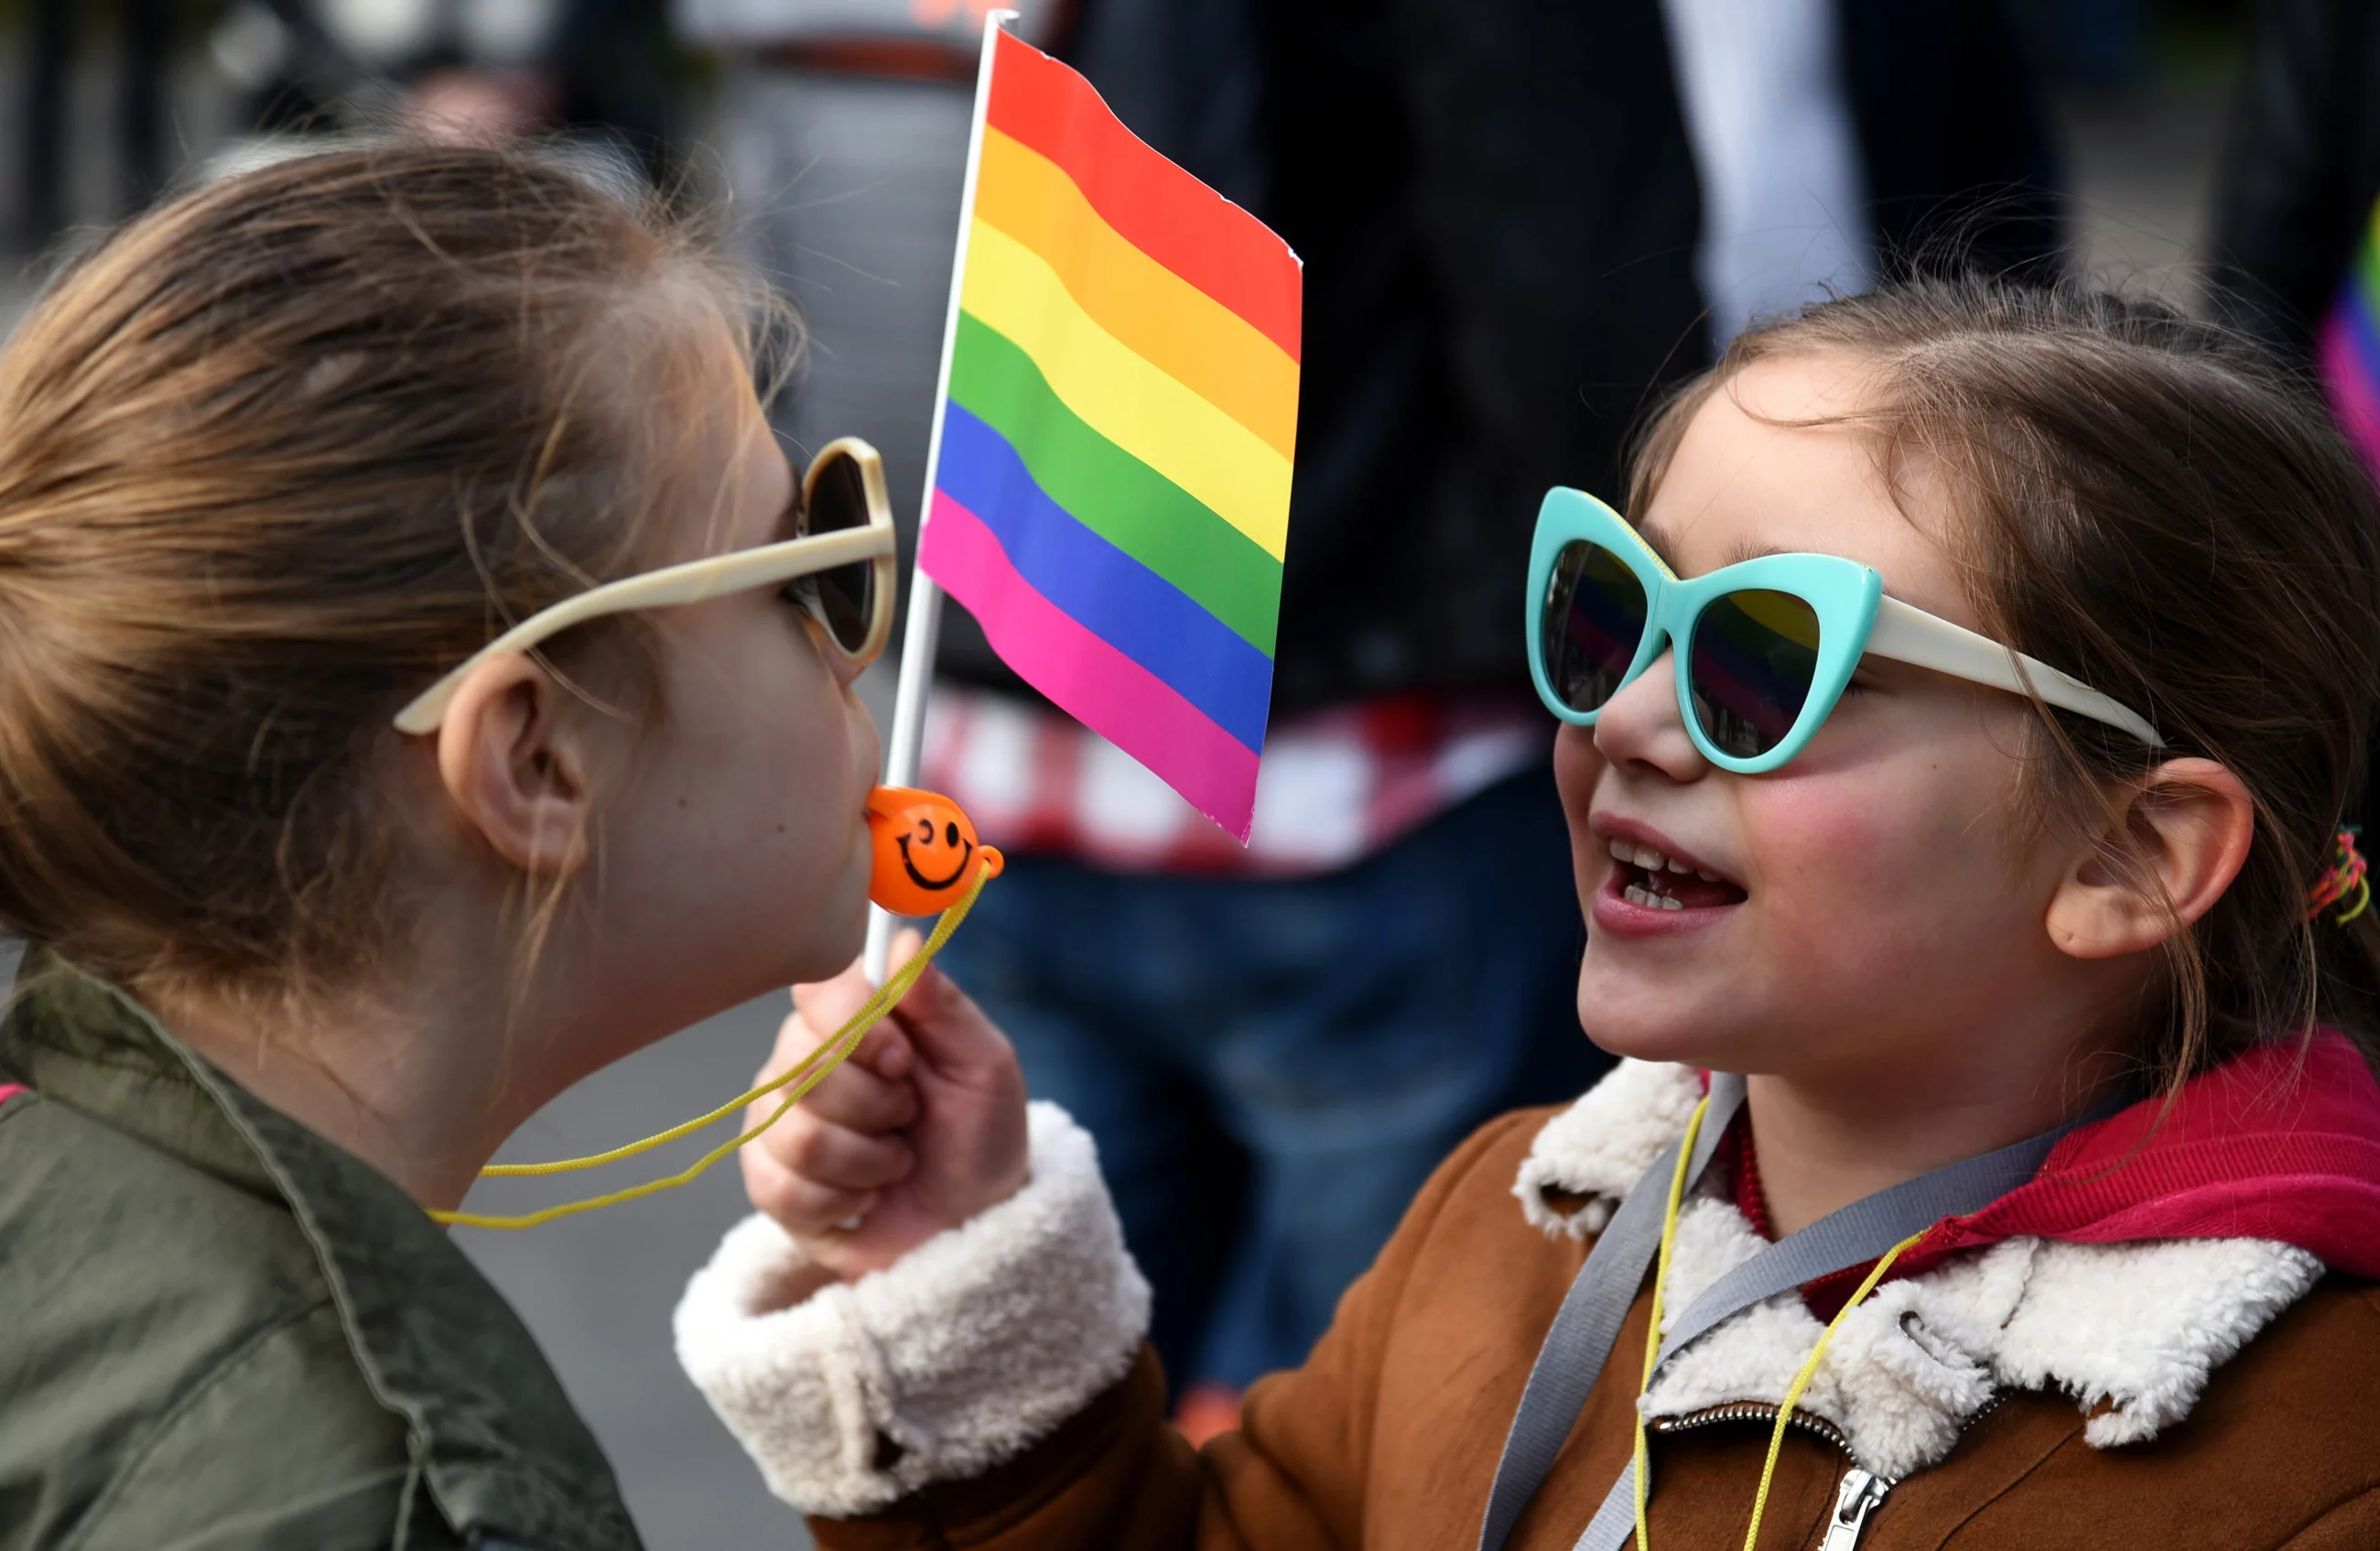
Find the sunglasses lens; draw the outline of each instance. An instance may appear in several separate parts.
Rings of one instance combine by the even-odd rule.
[[[1729,755],[1749,759],[1767,753],[1783,740],[1799,719],[1814,682],[1819,645],[1819,622],[1810,605],[1793,594],[1772,591],[1744,591],[1723,595],[1705,608],[1695,625],[1690,654],[1690,685],[1696,716],[1710,741]]]
[[[1617,555],[1600,545],[1578,540],[1566,545],[1556,557],[1541,617],[1538,646],[1547,681],[1563,704],[1581,714],[1596,712],[1618,690],[1638,650],[1646,624],[1647,602],[1643,584]]]
[[[810,578],[824,622],[844,651],[857,653],[867,642],[873,617],[876,567],[869,561],[862,561],[822,571]],[[818,469],[808,496],[805,532],[815,535],[865,528],[870,520],[865,482],[858,458],[838,455]]]

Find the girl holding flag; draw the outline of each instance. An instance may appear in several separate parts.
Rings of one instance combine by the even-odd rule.
[[[952,984],[931,976],[801,1113],[746,1154],[757,1215],[734,1231],[679,1307],[679,1352],[718,1411],[825,1546],[1447,1547],[2341,1546],[2380,1542],[2380,1425],[2365,1393],[2380,1338],[2380,1092],[2369,1062],[2380,961],[2362,857],[2342,824],[2380,681],[2380,513],[2356,460],[2303,387],[2229,337],[2150,305],[1972,283],[1931,283],[1829,303],[1746,334],[1652,424],[1625,518],[1572,491],[1547,496],[1526,595],[1530,665],[1551,714],[1586,946],[1577,1006],[1587,1037],[1629,1059],[1572,1107],[1494,1121],[1443,1164],[1306,1364],[1251,1390],[1242,1428],[1194,1451],[1164,1424],[1141,1280],[1121,1251],[1094,1157],[1062,1112],[1023,1105],[1005,1043]],[[856,974],[802,992],[777,1060],[801,1056],[866,993]]]

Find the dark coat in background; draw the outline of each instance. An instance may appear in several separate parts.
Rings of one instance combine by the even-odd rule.
[[[1702,201],[1660,6],[1657,0],[1547,6],[1488,0],[1455,14],[1411,0],[1087,0],[1068,54],[1136,133],[1272,225],[1306,261],[1302,398],[1274,702],[1276,715],[1412,690],[1523,687],[1520,580],[1539,497],[1555,482],[1618,495],[1627,435],[1663,389],[1710,360],[1694,268]],[[2055,263],[2057,166],[2035,90],[2013,33],[1993,0],[1913,7],[1889,0],[1839,0],[1845,79],[1885,274],[1972,262],[1999,271]],[[940,663],[957,677],[1016,689],[968,618],[952,616]]]
[[[2235,106],[2216,192],[2211,250],[2222,299],[2235,322],[2301,360],[2309,355],[2313,332],[2335,302],[2361,234],[2380,197],[2380,7],[2366,0],[2265,0],[2258,8],[2254,47]]]

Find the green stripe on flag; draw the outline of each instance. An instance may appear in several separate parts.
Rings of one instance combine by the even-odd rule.
[[[1232,524],[1082,421],[1058,397],[1029,357],[1008,338],[969,314],[962,313],[951,366],[950,397],[992,427],[1012,445],[1043,492],[1088,528],[1173,585],[1269,657],[1274,653],[1281,591],[1281,565]]]

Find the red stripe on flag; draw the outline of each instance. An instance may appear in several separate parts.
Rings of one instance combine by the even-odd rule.
[[[1250,831],[1258,757],[1168,685],[1049,601],[1019,575],[991,532],[974,513],[937,489],[920,546],[919,566],[975,614],[990,643],[1006,663],[1050,701],[1138,760],[1245,845]]]
[[[1261,331],[1295,360],[1300,357],[1301,292],[1297,260],[1283,242],[1251,214],[1227,201],[1131,133],[1078,72],[1003,31],[999,35],[987,122],[1045,156],[1071,176],[1098,214],[1129,243]]]

